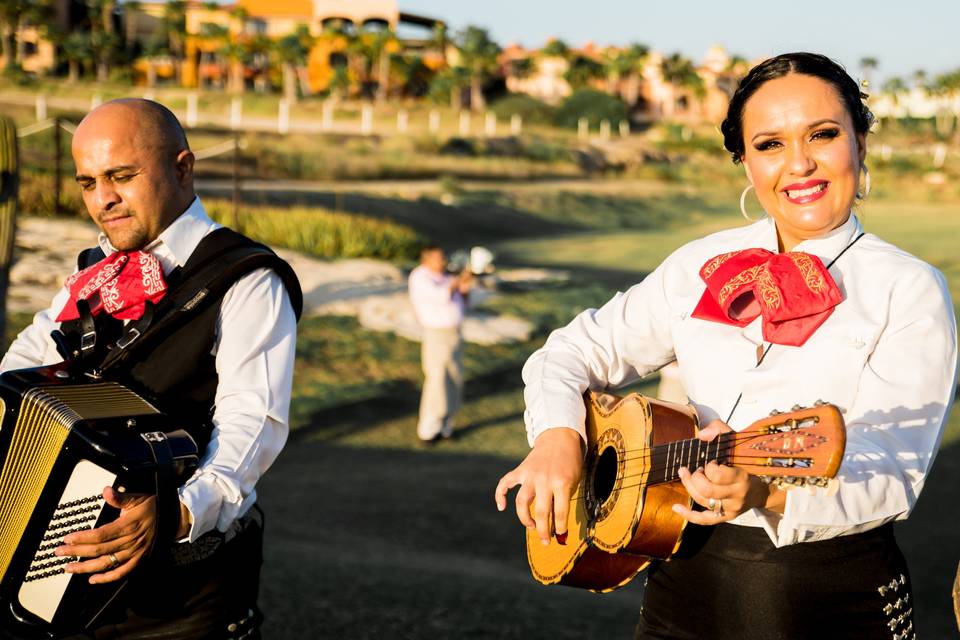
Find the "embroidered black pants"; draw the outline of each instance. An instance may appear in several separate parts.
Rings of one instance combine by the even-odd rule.
[[[636,637],[645,640],[766,640],[883,639],[909,640],[913,639],[913,597],[906,563],[894,538],[892,524],[859,534],[775,548],[763,529],[723,524],[713,527],[687,526],[679,553],[669,561],[656,564],[648,573],[643,607]]]

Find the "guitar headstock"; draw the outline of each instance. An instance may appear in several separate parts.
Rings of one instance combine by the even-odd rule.
[[[827,486],[829,479],[834,477],[839,469],[845,446],[845,425],[839,409],[832,404],[817,402],[815,406],[807,408],[796,406],[789,412],[776,412],[733,435],[732,449],[724,462],[741,468],[781,487],[801,485]]]

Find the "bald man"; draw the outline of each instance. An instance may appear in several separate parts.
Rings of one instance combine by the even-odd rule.
[[[87,373],[118,381],[147,398],[196,439],[201,455],[199,470],[179,489],[179,520],[172,528],[159,527],[156,496],[132,495],[105,488],[104,500],[121,511],[118,520],[99,528],[68,535],[55,554],[79,559],[64,568],[69,573],[88,574],[91,584],[130,580],[117,603],[80,637],[113,638],[258,638],[262,617],[256,603],[262,550],[262,513],[256,505],[256,483],[276,458],[286,440],[300,290],[291,268],[265,248],[211,221],[193,190],[193,157],[180,124],[168,109],[152,101],[128,99],[108,102],[87,115],[76,129],[72,150],[85,207],[101,231],[97,245],[77,258],[81,270],[17,338],[0,364],[3,371],[60,362],[66,356]],[[114,290],[105,285],[80,304],[76,277],[99,281],[118,264],[123,267]],[[219,279],[196,303],[175,303],[213,269]],[[141,306],[118,308],[116,289]],[[137,276],[120,283],[129,265],[138,265]],[[177,313],[186,314],[186,323],[163,323]],[[137,341],[152,329],[159,339]],[[94,327],[94,344],[81,340]],[[161,269],[167,290],[158,290]],[[164,530],[172,531],[170,539],[156,538]]]

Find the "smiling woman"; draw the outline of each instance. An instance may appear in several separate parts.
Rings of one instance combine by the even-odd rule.
[[[789,250],[804,239],[822,234],[845,222],[857,197],[861,167],[865,173],[866,137],[874,118],[862,101],[865,96],[841,68],[823,57],[810,54],[792,54],[777,57],[758,66],[744,79],[729,106],[728,117],[722,125],[725,145],[735,161],[744,163],[747,177],[765,211],[776,219],[781,250]]]
[[[517,484],[516,515],[547,546],[564,543],[571,506],[570,497],[583,481],[584,392],[627,385],[675,360],[688,398],[703,426],[697,437],[707,442],[792,406],[828,402],[842,409],[846,425],[846,451],[832,487],[787,492],[723,461],[679,468],[677,489],[689,497],[673,507],[673,528],[688,522],[679,548],[668,562],[654,562],[648,573],[638,638],[914,638],[913,597],[907,566],[894,538],[891,522],[909,515],[929,473],[953,397],[957,359],[956,328],[948,289],[940,271],[863,230],[851,207],[869,189],[859,186],[871,118],[857,84],[834,62],[817,54],[791,53],[762,62],[745,77],[733,97],[722,130],[726,147],[744,171],[768,217],[742,228],[721,231],[682,246],[639,284],[554,332],[524,367],[527,433],[533,450],[518,467],[503,477],[495,492],[498,508],[506,509],[506,492]],[[639,452],[618,452],[616,464],[643,475],[644,447]],[[588,526],[602,525],[605,512],[599,509]]]

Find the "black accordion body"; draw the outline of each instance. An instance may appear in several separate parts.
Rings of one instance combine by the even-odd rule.
[[[0,554],[0,627],[32,636],[75,632],[93,626],[99,616],[124,587],[124,581],[99,585],[88,584],[89,574],[65,574],[63,567],[77,558],[60,558],[53,554],[68,533],[96,528],[116,519],[120,512],[106,504],[101,493],[109,485],[122,492],[155,494],[162,489],[158,477],[173,478],[174,486],[182,484],[198,466],[197,446],[186,432],[178,429],[149,402],[122,385],[74,375],[63,365],[6,372],[0,376]]]

